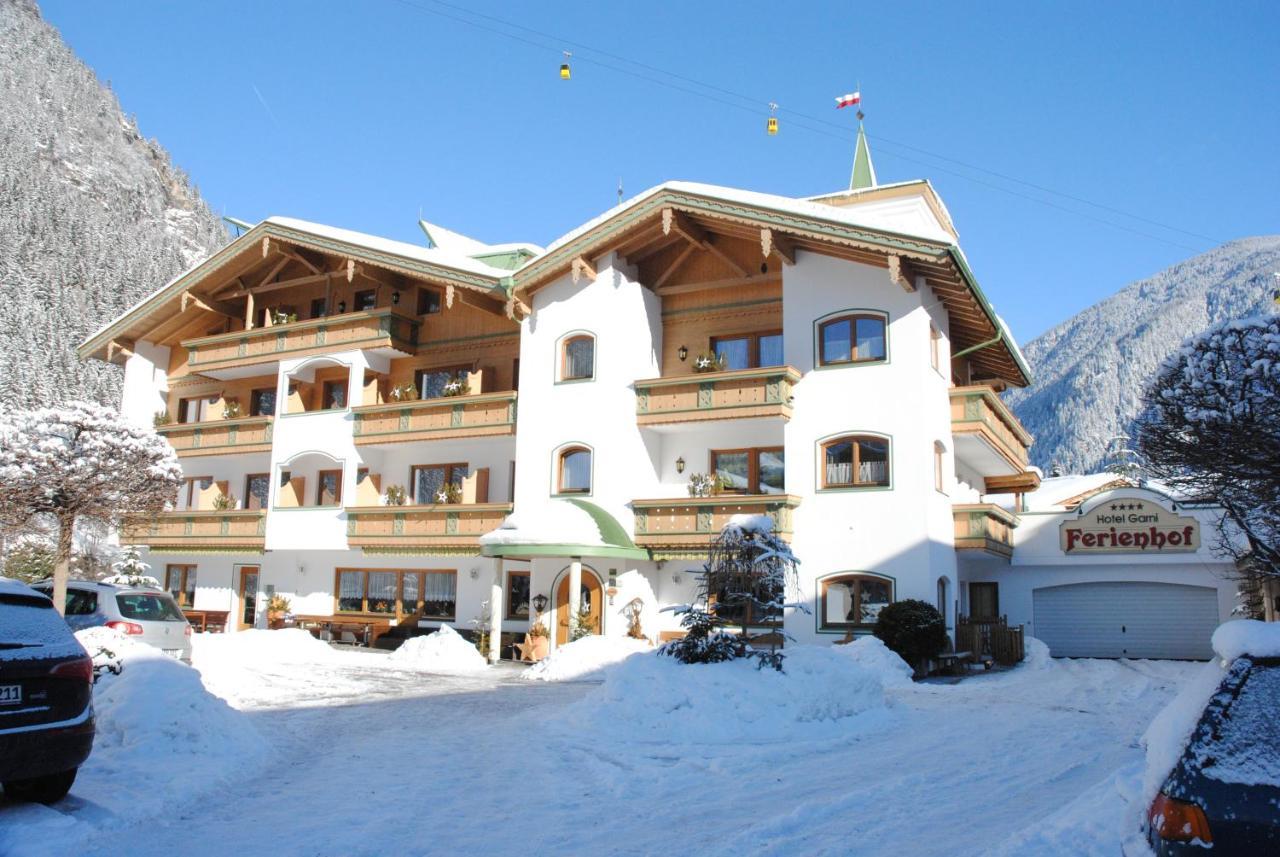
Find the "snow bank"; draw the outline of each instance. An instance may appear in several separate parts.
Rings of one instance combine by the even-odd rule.
[[[283,663],[332,662],[343,660],[343,653],[301,629],[285,629],[275,630],[249,629],[233,633],[193,635],[193,662],[198,668],[219,661],[260,663],[266,661]]]
[[[397,667],[404,667],[433,672],[452,673],[478,672],[488,669],[487,661],[472,644],[447,625],[442,625],[440,629],[428,635],[412,637],[389,655],[388,662]]]
[[[92,754],[81,769],[69,799],[74,815],[56,807],[21,805],[6,809],[5,823],[0,825],[0,853],[63,854],[78,851],[77,845],[105,831],[148,818],[164,816],[172,807],[186,805],[192,798],[253,774],[270,749],[248,717],[205,689],[198,672],[151,646],[129,639],[113,629],[99,627],[75,634],[87,651],[103,660],[100,649],[107,648],[122,666],[120,674],[104,673],[94,688],[96,732]]]
[[[1155,717],[1143,736],[1142,741],[1146,748],[1146,768],[1143,778],[1141,795],[1137,799],[1136,808],[1140,813],[1144,813],[1169,774],[1177,763],[1206,705],[1222,681],[1224,672],[1218,664],[1213,662],[1202,665],[1174,699]],[[1133,824],[1138,824],[1141,819],[1136,817]]]
[[[632,657],[606,671],[604,684],[576,703],[562,720],[563,724],[608,723],[614,740],[704,745],[746,742],[767,743],[850,734],[852,718],[885,708],[884,688],[879,673],[828,647],[799,646],[786,649],[785,672],[757,668],[754,660],[744,659],[716,664],[687,665],[665,656]]]
[[[1251,655],[1255,657],[1280,657],[1280,622],[1269,623],[1255,620],[1233,620],[1221,624],[1212,636],[1212,646],[1220,658],[1227,664],[1243,655]]]
[[[1049,669],[1054,665],[1048,645],[1036,638],[1028,636],[1024,638],[1024,659],[1023,664],[1024,668],[1037,669]]]
[[[521,678],[532,680],[561,681],[585,678],[600,678],[603,670],[634,655],[655,652],[654,648],[645,640],[637,640],[627,637],[611,637],[592,635],[558,647],[551,652],[549,656],[523,672]]]
[[[899,655],[888,648],[879,638],[868,635],[856,639],[851,643],[832,646],[832,651],[848,656],[860,665],[878,675],[883,686],[908,685],[912,684],[913,670]]]

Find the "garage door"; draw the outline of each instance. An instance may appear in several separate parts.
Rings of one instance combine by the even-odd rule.
[[[1062,657],[1208,659],[1213,656],[1209,638],[1219,623],[1218,598],[1215,588],[1149,582],[1104,582],[1045,587],[1033,591],[1033,634],[1048,645],[1053,656]]]

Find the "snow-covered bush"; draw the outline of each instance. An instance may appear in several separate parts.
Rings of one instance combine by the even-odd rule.
[[[112,574],[104,579],[105,583],[137,587],[147,587],[160,590],[161,584],[157,579],[149,574],[151,566],[141,560],[138,547],[130,545],[123,548],[119,556],[112,564]]]
[[[947,637],[945,623],[937,609],[926,602],[913,599],[907,599],[887,605],[879,612],[874,630],[875,636],[910,665],[915,666],[941,653],[947,644]]]
[[[847,644],[839,644],[833,647],[833,651],[851,658],[860,665],[878,674],[885,686],[910,684],[914,672],[911,666],[875,636],[862,636]]]

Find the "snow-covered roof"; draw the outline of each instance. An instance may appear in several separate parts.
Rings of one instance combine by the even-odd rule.
[[[524,509],[507,517],[498,528],[478,537],[485,556],[585,556],[648,559],[648,552],[636,547],[623,527],[610,515],[598,506],[584,499],[551,499],[543,504]]]
[[[1038,489],[1024,494],[1024,508],[1016,511],[1014,494],[1007,493],[983,495],[982,500],[1012,511],[1043,512],[1064,511],[1088,500],[1090,496],[1101,493],[1105,490],[1147,490],[1179,502],[1190,502],[1194,499],[1160,481],[1146,480],[1140,483],[1115,473],[1106,471],[1097,473],[1060,475],[1043,478]]]
[[[487,276],[504,276],[507,272],[475,260],[464,254],[438,246],[430,248],[360,232],[287,217],[273,216],[268,218],[264,222],[320,237],[339,241],[349,244],[418,261]]]

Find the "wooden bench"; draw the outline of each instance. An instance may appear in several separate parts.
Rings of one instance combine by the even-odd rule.
[[[201,610],[183,608],[183,612],[194,632],[225,633],[229,611]]]
[[[380,617],[304,615],[298,614],[293,617],[294,627],[306,629],[314,636],[325,641],[352,644],[373,647],[379,638],[392,628],[390,619]],[[350,635],[350,639],[344,639],[344,634]]]

